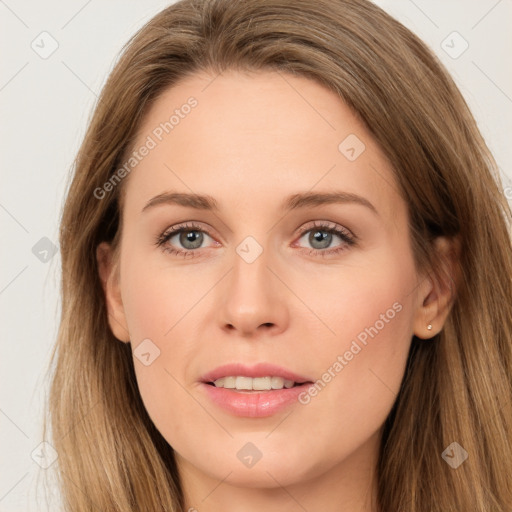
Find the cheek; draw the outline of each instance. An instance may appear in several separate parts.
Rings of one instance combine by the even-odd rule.
[[[172,326],[174,318],[179,311],[180,305],[172,288],[159,279],[149,273],[139,272],[135,277],[129,280],[126,287],[127,292],[123,297],[123,305],[133,346],[144,339],[148,338],[157,340],[162,339]]]
[[[181,338],[177,335],[186,323],[186,316],[192,305],[190,296],[187,292],[187,283],[183,282],[179,272],[159,268],[133,255],[124,262],[122,286],[123,290],[122,299],[132,347],[134,367],[141,396],[148,413],[157,427],[164,425],[168,426],[179,435],[182,423],[173,421],[171,411],[177,407],[186,415],[190,412],[191,402],[182,388],[184,367],[187,360],[186,350],[187,345],[178,341],[187,339],[181,330]]]
[[[165,261],[152,255],[147,255],[141,250],[139,255],[135,250],[127,257],[121,270],[123,277],[122,285],[123,293],[122,297],[124,310],[131,338],[134,345],[146,338],[153,339],[161,344],[171,338],[175,328],[191,308],[197,302],[204,291],[196,288],[198,283],[191,282],[189,274],[180,270],[179,266],[165,266]]]
[[[391,257],[380,259],[381,265],[349,272],[332,287],[328,295],[331,300],[316,306],[322,306],[328,324],[335,334],[324,336],[317,357],[318,380],[308,393],[301,397],[301,402],[317,420],[319,438],[332,436],[335,428],[355,444],[368,438],[380,428],[390,411],[400,388],[412,336],[413,302],[413,287],[415,272],[412,261],[397,260]],[[341,452],[347,447],[341,441],[336,444]],[[333,292],[336,284],[339,290]]]

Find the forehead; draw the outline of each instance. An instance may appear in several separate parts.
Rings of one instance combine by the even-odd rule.
[[[252,205],[264,196],[269,202],[274,198],[280,202],[293,191],[343,189],[350,193],[363,193],[390,216],[396,215],[400,200],[391,167],[367,128],[334,92],[307,78],[269,71],[246,73],[227,71],[220,75],[200,73],[189,76],[161,94],[146,114],[139,129],[133,149],[147,148],[143,157],[136,159],[127,184],[127,199],[141,209],[143,201],[168,190],[187,192],[207,193],[215,197],[223,197],[234,205]]]

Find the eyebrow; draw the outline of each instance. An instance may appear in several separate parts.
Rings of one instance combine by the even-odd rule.
[[[284,211],[288,211],[310,207],[316,207],[331,204],[358,204],[366,207],[378,216],[379,214],[373,204],[365,198],[356,194],[343,191],[335,191],[331,192],[307,192],[294,194],[285,199],[280,207]],[[148,201],[142,210],[142,213],[159,205],[168,204],[173,204],[200,210],[219,212],[220,209],[217,201],[210,195],[191,193],[165,192],[154,197]]]

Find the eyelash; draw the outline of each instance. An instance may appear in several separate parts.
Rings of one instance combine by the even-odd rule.
[[[316,222],[312,225],[301,229],[299,239],[306,233],[313,230],[325,232],[339,236],[345,243],[334,249],[328,249],[324,250],[303,248],[304,250],[309,251],[308,255],[319,255],[322,257],[340,253],[350,247],[355,245],[357,241],[357,237],[345,229],[340,229],[330,224],[323,222]],[[187,223],[174,226],[168,229],[159,235],[155,241],[155,245],[161,248],[164,252],[184,257],[190,256],[194,256],[198,249],[192,250],[178,250],[165,245],[172,237],[183,232],[200,232],[206,234],[212,238],[209,233],[198,225],[193,223]]]

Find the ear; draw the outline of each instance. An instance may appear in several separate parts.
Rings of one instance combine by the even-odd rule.
[[[420,339],[430,339],[441,331],[453,304],[456,294],[456,288],[459,280],[460,240],[457,236],[453,238],[439,237],[434,241],[435,258],[440,259],[440,268],[439,275],[430,272],[424,279],[419,288],[418,296],[420,303],[414,321],[414,334]],[[427,329],[430,324],[431,329]]]
[[[96,256],[99,273],[106,299],[108,318],[109,325],[115,337],[121,341],[126,342],[130,341],[125,314],[122,302],[120,290],[119,269],[117,258],[114,258],[114,252],[110,244],[106,242],[101,242],[96,249]]]

